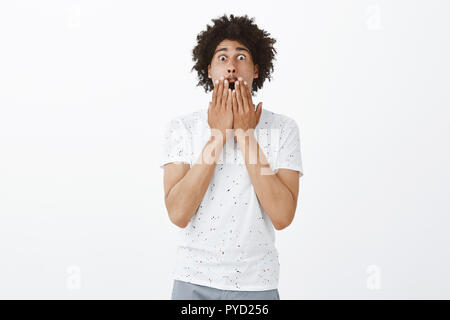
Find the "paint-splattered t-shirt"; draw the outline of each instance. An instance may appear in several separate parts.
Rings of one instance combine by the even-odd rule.
[[[222,155],[218,161],[208,188],[198,209],[186,227],[180,229],[180,237],[176,255],[176,263],[173,273],[174,279],[225,290],[259,291],[278,288],[279,272],[279,263],[273,224],[259,202],[248,174],[243,156],[238,144],[231,135],[224,146]],[[263,109],[260,120],[255,130],[255,136],[273,171],[282,168],[296,170],[303,174],[300,147],[300,135],[297,123],[292,118]],[[177,117],[168,122],[165,128],[161,164],[162,169],[167,162],[184,162],[193,166],[198,160],[205,145],[211,136],[211,130],[208,124],[207,108],[195,112]]]

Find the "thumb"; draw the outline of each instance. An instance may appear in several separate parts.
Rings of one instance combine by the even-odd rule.
[[[257,107],[256,111],[257,123],[259,123],[260,118],[262,111],[262,102],[260,102]]]

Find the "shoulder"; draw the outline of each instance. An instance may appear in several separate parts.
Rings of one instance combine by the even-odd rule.
[[[277,113],[267,109],[263,109],[262,111],[260,120],[261,128],[280,128],[278,129],[289,127],[298,127],[297,123],[295,119],[287,115],[279,113]]]
[[[182,129],[186,130],[190,132],[194,128],[198,126],[198,124],[203,122],[208,111],[204,109],[200,109],[193,112],[186,113],[176,116],[172,118],[166,122],[166,127],[173,129],[171,130]]]

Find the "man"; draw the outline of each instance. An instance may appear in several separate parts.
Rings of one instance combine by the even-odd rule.
[[[178,248],[172,299],[278,299],[279,264],[275,241],[274,228],[281,231],[292,222],[296,210],[299,187],[299,178],[302,174],[299,131],[296,121],[288,117],[263,109],[260,102],[255,109],[252,96],[270,76],[276,51],[273,47],[275,40],[268,37],[268,33],[258,28],[247,16],[240,17],[226,16],[213,20],[214,25],[197,36],[198,43],[192,52],[196,63],[194,67],[206,92],[213,89],[212,99],[208,107],[190,114],[176,117],[167,124],[164,138],[161,165],[164,170],[164,184],[165,202],[170,220],[180,228],[181,242]]]

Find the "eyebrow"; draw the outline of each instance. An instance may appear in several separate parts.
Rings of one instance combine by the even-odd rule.
[[[246,52],[250,53],[248,49],[242,47],[238,47],[237,46],[236,51],[248,51]],[[226,48],[222,48],[217,50],[214,52],[214,56],[217,52],[221,51],[225,51],[226,52],[229,50]]]

